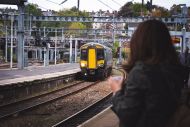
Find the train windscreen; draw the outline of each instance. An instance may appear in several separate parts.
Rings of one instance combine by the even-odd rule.
[[[97,49],[97,60],[101,60],[104,59],[104,49]]]
[[[86,49],[82,49],[81,52],[81,60],[87,60],[87,50]]]

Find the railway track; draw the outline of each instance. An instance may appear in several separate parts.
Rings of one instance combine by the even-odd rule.
[[[50,103],[57,100],[68,96],[76,93],[82,90],[86,89],[91,86],[96,84],[98,82],[92,83],[90,83],[84,84],[84,81],[83,81],[65,87],[61,89],[48,93],[35,97],[21,101],[13,103],[7,104],[9,105],[4,105],[0,107],[0,119],[5,119],[15,114],[16,114],[27,111],[27,110],[36,108],[37,107],[42,106],[42,105]]]
[[[54,125],[51,127],[75,127],[80,124],[92,117],[96,115],[100,112],[105,109],[111,105],[111,99],[112,93],[107,94],[105,97],[104,97],[96,102],[92,104],[71,116],[66,119],[65,119]]]
[[[51,127],[75,127],[86,121],[99,113],[105,109],[111,106],[111,102],[112,92],[106,95],[106,96],[92,104],[84,109],[83,109],[80,111],[71,116],[66,119],[63,120],[58,123],[57,123]],[[127,77],[127,73],[121,68],[113,68],[116,70],[120,72],[124,78],[125,80]]]
[[[0,120],[3,126],[3,127],[10,126],[10,125],[6,123],[12,122],[11,127],[15,123],[14,119],[20,119],[20,121],[24,121],[25,117],[29,117],[32,126],[38,126],[42,127],[56,125],[55,123],[58,123],[57,124],[64,119],[67,121],[72,118],[72,116],[76,116],[84,118],[78,121],[74,120],[76,125],[90,118],[96,114],[90,112],[90,115],[87,115],[87,113],[82,113],[85,114],[84,117],[79,116],[81,115],[76,115],[78,113],[71,111],[74,113],[69,113],[67,115],[67,110],[68,108],[65,110],[65,107],[71,106],[72,108],[76,106],[74,103],[68,103],[66,98],[69,98],[75,101],[73,94],[79,94],[78,97],[81,98],[81,95],[78,93],[85,93],[86,90],[84,89],[91,88],[92,90],[91,86],[96,86],[97,82],[88,82],[88,84],[78,83],[72,85],[64,88],[61,90],[55,91],[50,94],[47,94],[27,100],[21,101],[14,103],[2,106],[0,106]],[[101,112],[103,110],[111,104],[108,98],[111,98],[109,97],[105,97],[104,102],[99,99],[100,100],[97,104],[92,101],[94,103],[85,104],[87,105],[92,104],[89,106],[77,106],[79,110],[79,108],[84,110],[88,110],[87,112],[92,111],[87,108],[84,107],[99,107],[97,108],[90,108],[96,110],[95,113]],[[65,104],[61,106],[61,109],[59,109],[60,107],[58,103],[58,109],[54,109],[57,111],[63,113],[56,113],[55,111],[55,119],[53,113],[44,111],[41,111],[44,109],[45,111],[47,107],[53,107],[47,105],[52,105],[57,106],[57,104],[56,103],[61,101],[62,100],[66,101],[64,102]],[[53,124],[52,123],[50,124],[40,123],[40,125],[38,125],[39,121],[33,124],[33,122],[31,122],[36,120],[31,120],[31,116],[38,120],[41,119],[48,119],[45,117],[49,117],[50,116],[54,117],[52,118]],[[94,91],[94,87],[93,89],[94,92],[88,93],[91,94],[98,94],[98,90],[101,93],[98,89]],[[14,127],[20,127],[28,125],[26,124],[18,124],[18,125]],[[82,101],[78,103],[89,103],[84,101],[86,101],[86,100]],[[66,115],[64,117],[59,114],[63,114]],[[110,92],[108,96],[112,96]],[[88,95],[84,98],[88,98]],[[100,107],[106,107],[102,109]],[[84,92],[79,92],[83,90]],[[60,110],[64,109],[63,111]],[[97,86],[98,87],[102,86],[100,85],[101,86]],[[108,88],[109,87],[105,88],[108,89]],[[78,109],[77,112],[79,111],[80,112]],[[107,105],[106,103],[107,100]]]

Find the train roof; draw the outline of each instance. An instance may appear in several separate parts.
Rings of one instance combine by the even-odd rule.
[[[87,43],[81,46],[81,48],[85,46],[94,45],[98,45],[103,47],[104,48],[112,50],[112,49],[102,44],[94,42],[90,42],[88,43]]]

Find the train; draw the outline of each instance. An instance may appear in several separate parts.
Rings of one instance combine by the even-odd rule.
[[[94,42],[90,42],[85,44],[80,47],[80,62],[81,73],[83,77],[91,77],[96,78],[103,79],[107,77],[111,74],[113,62],[112,51],[112,49],[104,45]]]

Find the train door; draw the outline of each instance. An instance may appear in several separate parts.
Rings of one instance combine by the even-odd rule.
[[[95,69],[96,67],[96,50],[94,48],[90,48],[88,54],[88,65],[89,69]]]

